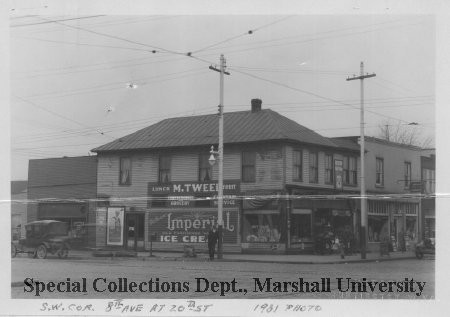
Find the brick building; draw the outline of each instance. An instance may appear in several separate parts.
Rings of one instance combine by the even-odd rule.
[[[84,156],[80,157],[71,157],[40,159],[34,159],[29,161],[28,179],[28,191],[27,222],[38,220],[43,220],[50,219],[63,221],[69,223],[70,233],[73,247],[82,247],[88,245],[88,234],[91,235],[95,234],[95,226],[89,227],[90,211],[94,212],[94,207],[97,190],[97,158],[94,156]]]
[[[11,231],[13,239],[19,239],[24,233],[24,225],[27,221],[26,222],[27,206],[27,180],[22,180],[20,181],[11,181]]]

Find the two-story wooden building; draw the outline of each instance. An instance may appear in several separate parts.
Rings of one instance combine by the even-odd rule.
[[[365,163],[366,171],[365,175],[366,191],[368,198],[367,202],[368,220],[368,244],[369,250],[375,251],[379,249],[379,243],[383,240],[390,240],[394,251],[409,249],[419,240],[418,234],[420,225],[420,191],[414,191],[414,185],[421,182],[421,148],[416,146],[401,144],[377,138],[365,136]],[[332,138],[336,142],[352,142],[357,145],[360,137]]]
[[[359,146],[353,142],[335,142],[269,109],[261,109],[261,100],[253,99],[249,111],[224,113],[224,252],[300,252],[312,250],[315,234],[324,226],[331,226],[337,229],[347,228],[354,231],[357,224],[357,213],[358,205],[353,198],[358,191],[359,177]],[[167,119],[94,149],[98,157],[97,197],[104,202],[95,209],[95,220],[98,228],[95,243],[97,247],[116,246],[134,249],[149,249],[151,241],[154,249],[181,250],[185,244],[193,244],[198,248],[206,248],[205,236],[210,225],[217,221],[217,189],[218,167],[208,165],[210,146],[218,143],[218,115],[204,115]]]
[[[435,185],[436,175],[435,170],[436,162],[435,149],[425,149],[422,151],[421,162],[421,182],[422,186],[421,190],[422,194],[421,207],[422,214],[421,221],[423,225],[421,229],[421,238],[435,238],[436,232],[436,226],[435,193]]]

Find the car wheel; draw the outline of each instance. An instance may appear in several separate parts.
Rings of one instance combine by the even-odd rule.
[[[11,244],[11,256],[12,258],[16,257],[17,253],[17,247],[13,244]]]
[[[38,248],[37,248],[35,253],[36,253],[37,258],[41,259],[45,259],[47,256],[47,249],[45,245],[39,245]]]
[[[62,247],[62,248],[58,250],[57,254],[59,258],[67,258],[68,256],[69,249],[66,247]]]
[[[421,251],[417,250],[416,249],[415,255],[416,253],[416,257],[419,259],[422,259],[424,255]]]

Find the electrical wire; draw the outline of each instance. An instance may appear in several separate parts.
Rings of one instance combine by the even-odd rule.
[[[78,20],[85,19],[102,17],[106,15],[92,15],[94,16],[79,17],[63,19],[58,20],[44,21],[32,23],[28,23],[12,25],[10,27],[14,28],[17,27],[29,26],[45,24],[60,22]]]
[[[131,40],[121,37],[104,33],[96,31],[91,30],[86,28],[70,25],[60,22],[53,20],[51,20],[45,19],[41,17],[41,19],[43,19],[47,21],[51,21],[57,24],[59,24],[65,26],[65,27],[83,31],[105,37],[123,41],[129,43],[138,45],[148,47],[153,49],[152,53],[156,53],[157,51],[155,50],[158,50],[169,53],[177,55],[184,55],[186,54],[182,53],[171,50],[166,49],[158,46],[152,45],[147,44]]]
[[[81,92],[102,91],[97,89],[100,88],[111,87],[112,89],[121,88],[117,86],[120,85],[123,87],[130,81],[118,81],[114,82],[82,88],[66,91],[50,92],[42,94],[30,95],[26,96],[26,98],[38,98],[47,96],[51,96],[58,95],[56,96],[67,95],[73,95],[73,93]],[[175,75],[198,71],[200,70],[204,70],[204,67],[200,68],[199,67],[186,70],[163,74],[155,76],[145,77],[133,80],[135,82],[139,83],[139,85],[146,85],[145,81],[151,79],[155,79],[169,77]]]
[[[114,123],[115,124],[101,125],[97,126],[97,128],[102,129],[106,132],[116,132],[125,129],[136,127],[136,125],[144,124],[154,122],[154,119],[163,118],[167,118],[171,116],[189,114],[195,111],[197,114],[211,109],[211,107],[204,107],[191,110],[189,110],[173,114],[158,116],[153,115],[149,118],[139,119]],[[296,110],[289,112],[313,111],[320,107],[317,111],[336,110],[342,111],[347,110],[347,106],[345,105],[346,108],[329,109],[328,107],[336,107],[336,103],[328,104],[322,104],[327,101],[313,101],[315,102],[291,103],[286,104],[294,106],[285,106],[280,103],[272,104],[265,104],[268,105],[276,106],[278,111],[286,111],[286,108]],[[369,104],[394,102],[403,102],[419,97],[417,96],[413,97],[405,98],[383,98],[367,99],[365,103]],[[37,135],[33,135],[33,138],[29,142],[46,136],[53,139],[53,136],[58,136],[61,132],[54,132],[52,133],[48,133]],[[91,132],[93,129],[72,130],[65,130],[64,133],[73,133],[76,135],[83,133]],[[405,104],[389,106],[385,106],[386,108],[391,107],[397,107],[418,106],[423,104],[419,102],[419,104],[413,104],[409,103]],[[246,105],[227,105],[228,109],[238,108],[243,106],[248,107],[247,103]],[[342,102],[355,102],[355,106],[358,100],[354,99],[355,100],[338,100]],[[312,107],[311,104],[315,103],[320,105]],[[113,127],[115,129],[108,130],[109,127]],[[380,106],[373,106],[374,109]]]
[[[279,23],[286,20],[287,19],[291,18],[293,16],[289,16],[272,22],[261,26],[254,29],[251,29],[246,32],[226,39],[207,46],[197,50],[193,51],[192,54],[194,54],[211,48],[234,40],[240,38],[244,36],[251,35],[255,32],[266,27]]]
[[[233,70],[236,72],[256,79],[274,84],[283,87],[309,95],[322,99],[326,100],[351,107],[355,109],[360,109],[350,104],[340,102],[337,100],[328,97],[322,96],[318,94],[301,89],[297,88],[275,81],[258,76],[235,69]],[[390,116],[389,116],[373,111],[367,110],[367,112],[372,113],[376,115],[391,119],[398,120],[402,122],[406,122],[408,121]],[[233,69],[233,68],[230,67],[230,69]]]
[[[67,120],[76,124],[82,126],[86,128],[90,128],[89,126],[85,125],[85,124],[70,118],[62,115],[56,112],[52,111],[33,102],[16,95],[13,94],[13,97],[17,99],[21,100],[21,101],[34,106],[44,111],[52,114],[60,118]],[[98,133],[106,136],[112,138],[112,137],[99,130],[97,130]]]

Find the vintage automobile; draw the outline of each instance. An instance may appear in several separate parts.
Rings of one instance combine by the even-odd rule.
[[[64,222],[52,220],[41,220],[28,223],[25,225],[26,233],[26,237],[17,241],[12,241],[11,248],[11,256],[14,257],[19,253],[27,253],[30,257],[42,259],[47,257],[48,253],[57,254],[59,258],[67,258],[69,251],[69,246],[68,242],[69,238],[68,231],[68,224]]]
[[[431,255],[435,255],[435,239],[433,238],[427,238],[417,244],[416,245],[415,250],[415,254],[418,259],[422,259],[423,258],[425,254]]]

